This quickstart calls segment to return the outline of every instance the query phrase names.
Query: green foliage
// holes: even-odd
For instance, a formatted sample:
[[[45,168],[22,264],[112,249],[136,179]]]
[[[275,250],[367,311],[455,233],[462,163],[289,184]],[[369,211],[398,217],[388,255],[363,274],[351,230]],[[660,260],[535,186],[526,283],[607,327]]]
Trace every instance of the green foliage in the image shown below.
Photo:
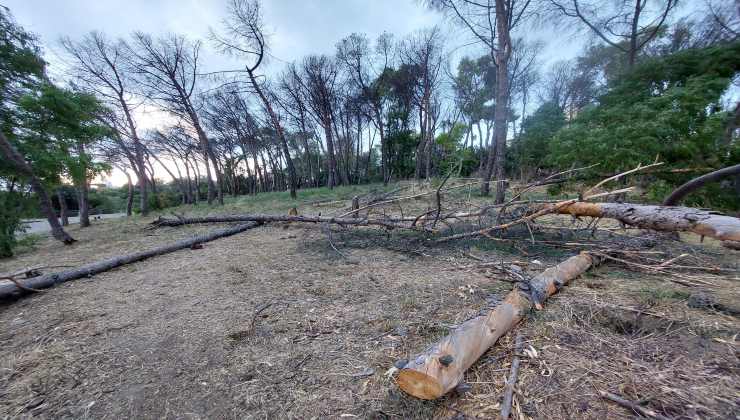
[[[435,139],[441,150],[439,158],[436,164],[439,169],[441,174],[446,174],[453,171],[462,175],[468,176],[477,168],[479,161],[475,153],[469,148],[464,148],[462,142],[468,128],[465,124],[457,123],[448,131],[444,132]]]
[[[151,210],[159,210],[180,205],[181,203],[180,195],[175,190],[171,190],[167,189],[169,190],[159,191],[156,195],[152,193],[149,197],[149,202]]]
[[[395,131],[390,133],[386,140],[387,146],[389,150],[389,168],[394,177],[405,178],[413,176],[415,168],[415,161],[414,159],[416,147],[419,141],[419,134],[410,130]]]
[[[50,84],[44,84],[39,87],[38,91],[27,94],[20,98],[18,105],[19,112],[18,125],[23,128],[19,130],[16,140],[17,147],[33,165],[37,174],[52,184],[59,182],[59,177],[68,177],[78,185],[93,177],[98,173],[109,168],[93,161],[92,157],[86,149],[91,144],[109,134],[109,129],[98,122],[98,117],[104,110],[102,104],[92,95],[67,89],[63,89]]]
[[[19,193],[0,192],[0,257],[9,257],[13,255],[13,251],[17,244],[15,234],[22,226],[20,216],[18,209],[20,200]]]
[[[587,173],[594,177],[622,171],[657,158],[666,163],[665,169],[654,176],[661,182],[654,186],[677,186],[697,174],[671,172],[670,169],[703,168],[720,168],[740,161],[740,152],[737,142],[723,141],[723,132],[729,114],[720,107],[720,99],[740,68],[740,42],[702,49],[687,50],[668,56],[646,60],[616,82],[607,94],[601,97],[598,105],[582,112],[570,125],[559,132],[550,144],[550,158],[557,167],[584,166],[596,163],[601,164]],[[717,199],[706,193],[690,204],[717,203]]]
[[[485,104],[494,96],[496,81],[496,76],[495,67],[492,62],[490,55],[485,55],[477,59],[473,59],[466,57],[462,58],[458,66],[458,72],[453,81],[453,88],[455,92],[456,100],[463,114],[469,117],[471,121],[477,121],[481,119],[493,119],[494,106]]]
[[[551,164],[548,160],[549,144],[554,136],[566,123],[564,112],[555,102],[545,102],[534,113],[523,121],[520,136],[516,138],[512,146],[511,156],[515,167],[520,169],[524,172],[531,173],[540,168],[549,168]]]

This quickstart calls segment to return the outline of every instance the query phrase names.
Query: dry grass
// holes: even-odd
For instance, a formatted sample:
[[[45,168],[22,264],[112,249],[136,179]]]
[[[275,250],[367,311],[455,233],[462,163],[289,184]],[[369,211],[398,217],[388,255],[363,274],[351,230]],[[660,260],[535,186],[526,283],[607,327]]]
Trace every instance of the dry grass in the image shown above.
[[[503,296],[512,286],[496,273],[469,267],[476,262],[460,253],[462,249],[484,259],[529,262],[524,268],[533,273],[575,251],[517,243],[482,240],[437,247],[410,233],[373,230],[334,230],[333,242],[346,258],[333,251],[320,227],[276,224],[206,244],[203,249],[181,251],[66,284],[20,301],[0,303],[0,417],[85,418],[495,418],[511,358],[513,334],[496,345],[465,375],[471,391],[429,403],[402,395],[385,374],[395,361],[416,353],[479,310],[492,295]],[[737,348],[738,319],[714,310],[687,307],[688,296],[696,290],[607,264],[563,291],[519,327],[537,357],[524,357],[517,387],[515,415],[521,418],[633,418],[634,414],[596,396],[599,389],[614,392],[673,418],[730,418],[737,412],[740,384]],[[71,229],[80,242],[71,247],[61,247],[46,238],[32,251],[0,263],[0,273],[38,264],[79,264],[172,241],[213,227],[143,230],[148,219],[99,223],[86,230]],[[738,301],[737,279],[728,274],[707,277],[719,286],[709,292],[729,305]],[[718,264],[738,264],[717,246],[680,245]],[[253,204],[250,197],[219,212],[265,211],[264,202]],[[333,207],[314,207],[307,198],[299,209],[303,213],[331,212]],[[404,205],[404,210],[422,211],[433,203],[423,198]],[[279,197],[268,197],[282,214],[291,206]],[[466,190],[449,197],[467,200]],[[363,191],[349,190],[345,199]]]

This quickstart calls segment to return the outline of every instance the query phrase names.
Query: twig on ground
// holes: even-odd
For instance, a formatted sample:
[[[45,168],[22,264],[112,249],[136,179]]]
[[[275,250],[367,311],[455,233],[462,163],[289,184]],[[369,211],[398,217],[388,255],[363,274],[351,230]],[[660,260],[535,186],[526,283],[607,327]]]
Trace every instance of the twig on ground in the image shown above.
[[[512,361],[510,374],[505,387],[504,395],[501,412],[501,417],[503,420],[507,420],[511,413],[514,392],[517,379],[520,362],[519,354],[521,353],[523,344],[523,338],[521,334],[517,334],[515,341],[515,345],[514,356]]]
[[[616,403],[622,407],[627,408],[640,415],[651,418],[662,420],[668,420],[668,418],[657,413],[653,410],[642,407],[615,394],[608,392],[599,390],[598,392],[601,397],[609,400]]]
[[[260,314],[274,304],[275,303],[271,301],[264,304],[257,308],[254,313],[252,319],[250,323],[249,333],[251,334],[254,333],[257,319]]]

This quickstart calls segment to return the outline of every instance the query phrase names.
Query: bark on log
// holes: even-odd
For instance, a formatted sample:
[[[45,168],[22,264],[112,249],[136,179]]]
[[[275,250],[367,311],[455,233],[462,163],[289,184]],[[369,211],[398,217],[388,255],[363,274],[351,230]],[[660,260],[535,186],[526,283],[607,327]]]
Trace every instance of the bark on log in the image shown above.
[[[259,226],[260,222],[251,222],[224,229],[213,231],[209,233],[178,241],[171,244],[149,250],[110,258],[85,265],[71,270],[43,275],[23,280],[22,285],[27,288],[38,289],[48,288],[60,283],[94,275],[131,263],[183,249],[192,247],[195,245],[234,235]],[[0,283],[0,299],[26,293],[11,282],[6,283]]]
[[[356,218],[328,217],[319,216],[287,215],[249,214],[235,215],[211,216],[202,217],[182,218],[174,219],[160,218],[151,223],[155,226],[163,226],[172,227],[190,224],[223,223],[230,222],[240,222],[253,221],[266,223],[267,222],[292,222],[315,223],[325,223],[341,225],[370,226],[379,226],[394,229],[410,229],[414,230],[432,232],[431,229],[420,226],[413,226],[409,224],[400,223],[392,220]]]
[[[451,333],[405,364],[401,369],[396,379],[397,384],[405,392],[420,399],[437,399],[457,386],[461,381],[466,370],[501,337],[521,321],[525,315],[534,306],[541,308],[542,302],[572,280],[586,271],[598,262],[597,258],[587,253],[582,253],[568,259],[554,267],[548,269],[537,275],[528,283],[521,283],[507,295],[502,303],[485,311],[480,315],[463,323]]]
[[[552,207],[554,213],[615,219],[629,225],[645,229],[676,232],[681,231],[690,232],[724,241],[740,241],[740,218],[723,215],[717,212],[685,207],[671,207],[622,203],[608,203],[577,202],[560,207],[557,203],[547,205]]]
[[[739,164],[711,172],[693,179],[683,184],[673,191],[663,202],[663,206],[673,206],[678,204],[685,196],[709,183],[714,182],[726,177],[735,176],[740,175],[740,164]]]

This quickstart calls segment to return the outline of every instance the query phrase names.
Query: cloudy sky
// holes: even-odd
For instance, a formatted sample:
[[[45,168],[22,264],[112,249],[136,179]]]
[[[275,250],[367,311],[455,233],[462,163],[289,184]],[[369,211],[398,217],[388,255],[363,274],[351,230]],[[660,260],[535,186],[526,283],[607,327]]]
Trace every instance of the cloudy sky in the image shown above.
[[[0,4],[8,6],[20,24],[40,37],[53,72],[59,70],[60,57],[58,43],[60,36],[78,38],[92,30],[100,30],[111,36],[125,36],[135,30],[153,33],[173,32],[185,34],[194,39],[207,39],[210,26],[217,29],[225,11],[225,0],[0,0]],[[285,61],[291,61],[311,53],[332,53],[338,40],[353,32],[364,32],[372,38],[385,31],[401,35],[442,22],[442,18],[438,13],[428,10],[415,0],[263,0],[266,27],[270,35],[271,61],[269,71],[281,68]],[[227,58],[212,53],[207,56],[207,70],[220,70],[235,64]]]

